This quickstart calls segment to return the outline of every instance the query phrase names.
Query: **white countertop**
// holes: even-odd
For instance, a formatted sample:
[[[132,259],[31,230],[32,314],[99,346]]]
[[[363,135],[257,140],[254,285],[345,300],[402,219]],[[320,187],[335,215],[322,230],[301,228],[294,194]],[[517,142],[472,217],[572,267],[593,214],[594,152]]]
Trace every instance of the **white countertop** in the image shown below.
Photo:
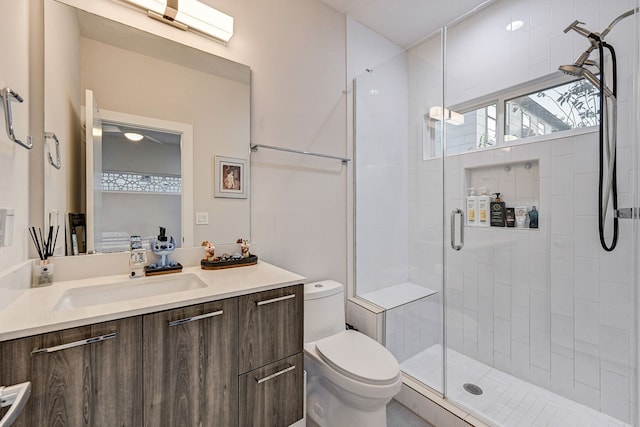
[[[219,270],[202,270],[199,266],[184,268],[182,273],[137,279],[130,279],[124,274],[58,282],[48,287],[23,289],[20,294],[9,304],[0,310],[0,341],[12,339],[148,313],[216,300],[303,283],[304,277],[264,262],[260,261],[255,265]],[[207,285],[201,288],[109,303],[96,303],[87,307],[67,309],[54,309],[66,290],[109,284],[115,282],[128,281],[133,285],[156,279],[161,280],[169,275],[173,278],[190,274],[196,276]]]

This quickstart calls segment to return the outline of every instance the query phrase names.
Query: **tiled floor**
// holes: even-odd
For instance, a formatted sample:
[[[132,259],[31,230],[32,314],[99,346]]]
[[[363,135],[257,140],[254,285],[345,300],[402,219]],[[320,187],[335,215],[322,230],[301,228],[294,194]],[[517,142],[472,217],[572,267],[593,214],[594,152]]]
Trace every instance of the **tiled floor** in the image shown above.
[[[387,427],[434,427],[433,425],[425,421],[416,415],[404,406],[395,400],[392,400],[387,406]]]
[[[448,398],[452,401],[461,404],[471,412],[480,414],[497,426],[511,427],[515,426],[582,427],[624,427],[628,425],[607,415],[490,367],[450,349],[448,353],[447,367],[448,371],[447,390]],[[442,375],[441,367],[442,347],[438,344],[401,363],[402,370],[408,374],[441,391]],[[481,387],[484,394],[474,395],[467,392],[461,387],[466,383],[472,383]]]

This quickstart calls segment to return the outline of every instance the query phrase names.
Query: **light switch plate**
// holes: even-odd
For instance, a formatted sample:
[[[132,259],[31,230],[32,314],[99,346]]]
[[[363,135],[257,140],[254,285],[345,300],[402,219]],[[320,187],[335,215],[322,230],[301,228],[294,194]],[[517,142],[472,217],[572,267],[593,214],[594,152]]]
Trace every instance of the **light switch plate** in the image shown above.
[[[209,217],[208,212],[196,212],[196,225],[207,225],[209,222]]]

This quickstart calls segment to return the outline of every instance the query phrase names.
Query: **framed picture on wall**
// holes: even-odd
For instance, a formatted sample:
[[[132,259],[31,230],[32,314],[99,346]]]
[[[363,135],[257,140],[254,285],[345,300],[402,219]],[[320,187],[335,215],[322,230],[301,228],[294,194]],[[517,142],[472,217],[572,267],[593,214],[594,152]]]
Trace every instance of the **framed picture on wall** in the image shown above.
[[[249,192],[249,177],[248,160],[221,156],[215,156],[214,167],[214,197],[221,198],[248,198]]]

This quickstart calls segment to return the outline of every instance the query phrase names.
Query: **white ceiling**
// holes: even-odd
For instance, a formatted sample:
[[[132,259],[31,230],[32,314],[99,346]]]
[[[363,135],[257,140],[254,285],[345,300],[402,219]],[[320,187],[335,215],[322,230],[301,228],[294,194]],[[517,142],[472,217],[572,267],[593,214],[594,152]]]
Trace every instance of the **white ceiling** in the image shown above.
[[[351,17],[402,47],[406,48],[423,39],[439,28],[481,5],[495,0],[321,0],[337,10]]]

